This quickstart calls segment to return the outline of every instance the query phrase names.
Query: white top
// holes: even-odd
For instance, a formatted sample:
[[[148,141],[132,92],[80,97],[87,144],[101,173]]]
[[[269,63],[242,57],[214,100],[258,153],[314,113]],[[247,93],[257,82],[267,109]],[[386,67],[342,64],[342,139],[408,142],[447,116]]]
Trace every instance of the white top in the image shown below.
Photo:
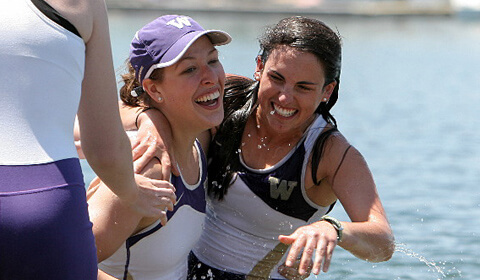
[[[198,140],[195,144],[199,157],[200,176],[196,184],[190,185],[184,181],[182,176],[171,175],[170,181],[176,189],[177,202],[173,211],[167,211],[168,221],[164,227],[158,221],[140,232],[128,238],[124,244],[111,256],[99,264],[99,268],[108,274],[120,279],[151,280],[181,280],[186,279],[187,271],[188,256],[191,250],[200,237],[203,227],[205,215],[205,185],[207,177],[206,160]]]
[[[234,181],[221,201],[207,197],[207,207],[204,231],[193,251],[200,261],[215,268],[238,274],[248,275],[256,279],[285,279],[277,271],[279,266],[285,262],[287,247],[278,241],[279,234],[288,235],[294,232],[298,227],[320,220],[331,208],[317,205],[307,197],[303,179],[311,174],[305,174],[310,154],[315,141],[327,124],[320,115],[307,130],[303,138],[295,148],[279,162],[273,166],[266,169],[255,169],[248,167],[242,160],[243,170],[235,174]]]
[[[0,76],[2,80],[0,84],[0,165],[20,165],[51,162],[57,160],[74,157],[78,157],[74,144],[73,132],[74,122],[81,94],[81,85],[84,73],[85,53],[85,45],[82,39],[49,19],[28,0],[0,0]]]

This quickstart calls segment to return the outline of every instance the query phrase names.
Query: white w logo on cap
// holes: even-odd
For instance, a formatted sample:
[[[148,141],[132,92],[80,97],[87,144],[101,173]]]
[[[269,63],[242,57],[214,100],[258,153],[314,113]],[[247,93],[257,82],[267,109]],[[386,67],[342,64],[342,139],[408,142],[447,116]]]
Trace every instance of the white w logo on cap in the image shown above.
[[[176,18],[171,20],[166,24],[169,25],[174,26],[180,29],[184,27],[185,25],[187,26],[191,26],[191,24],[189,20],[189,18],[185,17],[178,17]]]

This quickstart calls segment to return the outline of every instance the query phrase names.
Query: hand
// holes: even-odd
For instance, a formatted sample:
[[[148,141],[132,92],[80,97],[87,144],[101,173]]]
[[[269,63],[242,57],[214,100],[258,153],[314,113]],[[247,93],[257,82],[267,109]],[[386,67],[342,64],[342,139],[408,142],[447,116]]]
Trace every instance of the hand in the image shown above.
[[[170,125],[163,114],[159,111],[154,109],[141,113],[138,119],[138,132],[136,140],[132,143],[134,166],[135,173],[139,173],[146,166],[149,161],[155,157],[159,158],[162,168],[162,179],[169,179],[171,171],[176,175],[180,175],[176,167],[176,162],[172,152],[171,153],[172,134]]]
[[[323,267],[323,271],[327,272],[329,267],[334,249],[337,243],[337,232],[330,223],[324,221],[320,221],[315,223],[298,228],[294,233],[288,236],[282,235],[279,236],[279,241],[283,243],[291,246],[285,263],[286,267],[293,267],[299,255],[301,254],[301,258],[298,270],[299,275],[305,275],[311,266],[313,274],[318,275]],[[312,267],[312,256],[315,251],[315,258]]]
[[[304,275],[300,275],[298,269],[301,260],[297,259],[292,267],[289,267],[284,264],[279,266],[278,271],[282,276],[290,280],[303,280],[308,278],[311,270],[311,265],[309,266],[307,271]]]
[[[161,224],[164,225],[167,223],[167,218],[166,214],[167,210],[173,211],[176,202],[175,187],[168,181],[150,179],[141,175],[136,174],[135,178],[138,188],[138,195],[136,200],[129,203],[134,207],[134,209],[145,217],[152,217],[161,219]]]

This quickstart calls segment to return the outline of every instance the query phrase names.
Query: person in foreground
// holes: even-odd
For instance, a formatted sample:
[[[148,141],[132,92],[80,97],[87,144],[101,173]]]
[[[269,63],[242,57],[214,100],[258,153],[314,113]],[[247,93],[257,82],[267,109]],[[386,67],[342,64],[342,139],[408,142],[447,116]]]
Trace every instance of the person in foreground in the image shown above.
[[[213,275],[215,279],[305,279],[311,272],[317,274],[328,271],[335,246],[339,245],[359,258],[373,262],[387,261],[394,253],[394,237],[381,202],[371,173],[362,155],[339,131],[330,110],[337,101],[341,66],[341,38],[321,21],[303,17],[292,17],[281,20],[260,38],[260,51],[253,80],[233,75],[227,78],[225,100],[225,118],[213,139],[210,149],[209,179],[206,220],[204,230],[190,257],[189,279],[200,279]],[[340,221],[327,215],[338,199],[342,204],[352,221]],[[142,122],[149,123],[148,117],[155,123],[162,121],[155,114],[151,114]]]
[[[92,226],[88,216],[84,181],[72,133],[77,112],[83,136],[83,150],[90,165],[115,194],[131,211],[154,217],[165,215],[163,208],[159,208],[160,201],[156,187],[166,185],[161,181],[154,181],[141,176],[134,176],[131,161],[132,157],[128,139],[122,127],[117,104],[115,79],[111,54],[105,3],[100,0],[65,1],[61,0],[26,0],[14,1],[0,0],[0,7],[0,99],[2,103],[0,116],[0,279],[97,279],[97,259]]]
[[[200,236],[205,215],[205,189],[207,169],[206,157],[201,147],[210,141],[210,138],[195,140],[201,132],[219,125],[223,119],[223,97],[225,78],[223,67],[219,60],[216,46],[229,43],[232,39],[226,32],[215,30],[205,30],[189,16],[166,15],[152,21],[139,30],[132,41],[128,65],[129,73],[123,75],[124,84],[120,93],[122,101],[129,106],[146,110],[154,108],[162,111],[166,118],[172,125],[173,154],[177,160],[179,176],[172,175],[168,178],[174,187],[168,209],[168,221],[149,218],[132,211],[114,197],[109,189],[102,186],[101,182],[94,180],[87,191],[90,215],[93,223],[99,258],[99,279],[162,279],[169,280],[186,278],[188,254]],[[141,172],[146,176],[153,178],[161,178],[161,171],[158,159],[153,158]]]

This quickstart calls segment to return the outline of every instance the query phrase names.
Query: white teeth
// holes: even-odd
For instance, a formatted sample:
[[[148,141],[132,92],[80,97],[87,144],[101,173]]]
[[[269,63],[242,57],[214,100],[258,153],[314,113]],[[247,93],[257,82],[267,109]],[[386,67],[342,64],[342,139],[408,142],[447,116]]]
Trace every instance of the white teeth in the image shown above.
[[[205,102],[216,99],[220,96],[220,94],[217,90],[216,92],[203,96],[195,100],[195,102]]]
[[[289,117],[293,115],[298,110],[292,109],[288,109],[282,108],[275,104],[273,104],[274,109],[276,113],[284,117]]]

